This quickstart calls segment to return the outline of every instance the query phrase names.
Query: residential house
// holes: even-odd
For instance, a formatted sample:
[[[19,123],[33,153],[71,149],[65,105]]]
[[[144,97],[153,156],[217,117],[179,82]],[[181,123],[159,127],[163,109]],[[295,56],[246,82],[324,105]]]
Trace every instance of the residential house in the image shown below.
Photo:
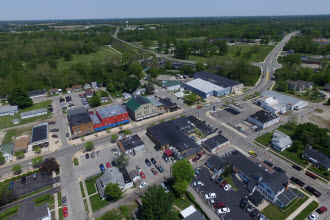
[[[30,142],[30,138],[26,137],[22,137],[18,139],[17,139],[14,144],[14,149],[13,153],[15,154],[16,152],[21,151],[28,152],[28,146]]]
[[[87,89],[91,89],[91,87],[92,89],[91,84],[87,83],[85,83],[83,87],[85,91]]]
[[[224,166],[226,162],[218,156],[216,155],[211,155],[211,157],[206,161],[205,165],[213,172],[218,175],[221,175],[225,170]]]
[[[73,92],[73,88],[68,87],[67,89],[66,87],[66,92],[69,94]]]
[[[93,124],[93,122],[89,114],[86,109],[87,108],[81,107],[77,107],[79,108],[70,109],[68,110],[67,115],[68,120],[71,131],[72,136],[70,137],[75,138],[94,133]]]
[[[178,110],[178,107],[176,103],[175,102],[171,102],[173,101],[169,98],[160,98],[159,101],[161,104],[162,102],[164,113],[167,113],[172,112]]]
[[[279,151],[282,151],[290,147],[291,147],[292,143],[291,137],[282,132],[278,130],[275,130],[273,133],[272,140],[271,144],[273,148]]]
[[[58,88],[51,88],[53,89],[49,89],[49,93],[50,95],[54,95],[58,94],[59,90],[58,92]]]
[[[95,89],[99,88],[98,85],[98,83],[96,82],[91,82],[91,87]]]
[[[48,127],[48,123],[44,123],[33,127],[32,132],[31,139],[28,150],[30,152],[32,152],[33,148],[37,146],[44,147],[50,146],[49,145]]]
[[[18,106],[2,106],[4,107],[0,107],[0,116],[13,115],[17,113],[18,113]]]
[[[274,113],[269,112],[262,110],[259,111],[249,117],[248,120],[249,122],[254,124],[263,129],[274,125],[275,124],[280,122],[280,117]]]
[[[127,177],[126,182],[123,175],[117,167],[110,167],[112,168],[108,168],[103,174],[103,175],[96,180],[96,186],[99,194],[102,199],[105,199],[106,197],[105,193],[104,192],[104,188],[105,188],[107,184],[111,183],[115,184],[117,183],[122,191],[129,188],[133,186],[133,183],[128,181],[128,179],[125,172],[126,179]]]
[[[29,111],[21,113],[21,119],[24,119],[38,116],[47,114],[48,112],[47,108],[41,108],[43,109],[32,110],[34,111]]]
[[[2,154],[5,158],[6,161],[11,161],[12,159],[12,157],[14,149],[14,144],[12,143],[8,143],[10,144],[5,144],[0,146],[0,153],[2,153]]]
[[[183,217],[180,219],[189,220],[203,220],[205,219],[203,215],[197,210],[195,208],[193,205],[190,205],[190,206],[180,212],[180,216]]]
[[[211,138],[204,141],[202,141],[201,145],[206,149],[213,154],[222,149],[230,145],[230,143],[228,139],[220,134],[217,135]]]
[[[90,114],[90,116],[93,122],[94,131],[98,131],[117,126],[121,124],[125,124],[129,123],[129,117],[128,113],[121,105],[117,104],[117,105],[108,106],[106,107],[100,108],[95,111],[95,115],[94,113]]]
[[[155,96],[148,96],[147,98],[153,105],[157,106],[158,115],[159,114],[163,114],[164,112],[164,107],[163,103],[161,103],[158,99],[157,100]]]
[[[46,89],[42,89],[44,90],[38,90],[27,92],[27,93],[31,99],[40,97],[44,97],[48,95],[47,94]]]
[[[314,149],[313,150],[311,146],[307,146],[309,147],[303,152],[302,157],[307,160],[311,162],[314,166],[325,169],[325,170],[329,171],[330,169],[330,158],[327,156],[321,153]]]
[[[138,121],[143,119],[155,116],[159,114],[157,107],[146,98],[142,96],[133,96],[126,104],[126,109],[129,114],[129,115],[134,121]]]
[[[101,97],[100,100],[101,98],[101,103],[104,103],[109,102],[109,97]]]
[[[132,98],[132,95],[128,93],[122,93],[122,98],[124,99],[128,99]]]
[[[82,90],[82,86],[80,85],[73,85],[72,88],[75,92],[76,91]]]
[[[181,86],[180,87],[180,82],[178,81],[163,81],[162,86],[164,88],[168,90],[168,91],[172,91],[179,90]]]
[[[84,93],[85,91],[85,94],[86,98],[90,98],[93,97],[94,92],[89,88],[87,89],[85,89]]]
[[[136,96],[145,94],[146,90],[146,88],[139,88],[141,89],[137,89],[134,93],[133,91],[133,96]]]
[[[313,84],[312,82],[308,82],[301,80],[295,81],[287,80],[286,82],[288,85],[288,89],[300,92],[304,91],[306,89],[311,89],[313,88]]]
[[[14,215],[9,217],[8,220],[51,220],[51,214],[47,203],[37,206],[35,206],[35,202],[34,202],[31,200],[23,202],[20,206],[19,206],[17,214]]]
[[[126,154],[130,154],[135,155],[144,153],[146,150],[146,148],[143,142],[140,137],[136,134],[132,135],[129,135],[119,140],[118,141],[117,143],[122,152]]]

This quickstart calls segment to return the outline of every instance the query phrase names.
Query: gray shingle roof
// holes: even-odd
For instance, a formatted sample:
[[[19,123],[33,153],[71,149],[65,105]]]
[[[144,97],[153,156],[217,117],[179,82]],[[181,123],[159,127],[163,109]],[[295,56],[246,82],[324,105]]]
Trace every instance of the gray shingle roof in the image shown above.
[[[275,119],[279,117],[279,116],[276,115],[276,114],[262,110],[259,111],[252,115],[250,117],[255,119],[260,122],[265,123],[266,123]]]
[[[218,170],[223,169],[221,168],[225,165],[226,161],[223,160],[223,159],[216,155],[212,155],[207,161],[212,167],[213,168],[214,168]]]
[[[328,168],[330,168],[330,161],[329,157],[328,157],[325,155],[321,153],[316,150],[311,148],[307,148],[304,152],[303,154],[318,161],[318,162],[322,164]]]
[[[283,192],[277,197],[284,205],[285,206],[292,202],[298,195],[296,191],[289,187],[288,190],[286,190]]]
[[[46,95],[46,90],[44,89],[42,90],[38,90],[27,92],[27,93],[31,98],[36,96],[45,95]]]
[[[223,144],[229,141],[227,138],[219,134],[220,135],[217,135],[209,139],[206,139],[208,140],[202,142],[202,145],[208,149],[209,150],[211,150],[222,144]]]

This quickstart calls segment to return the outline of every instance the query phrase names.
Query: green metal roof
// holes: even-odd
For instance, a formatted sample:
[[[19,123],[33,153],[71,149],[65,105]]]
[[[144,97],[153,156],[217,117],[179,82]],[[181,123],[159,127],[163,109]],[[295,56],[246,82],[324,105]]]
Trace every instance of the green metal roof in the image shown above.
[[[136,111],[141,105],[146,104],[151,102],[146,98],[142,96],[137,96],[132,98],[126,103],[126,107],[127,105],[132,111]]]
[[[177,81],[165,81],[163,84],[163,85],[168,87],[173,86],[179,85],[181,84]]]
[[[4,153],[12,154],[14,146],[13,143],[8,143],[10,144],[5,144],[0,146],[1,151]]]

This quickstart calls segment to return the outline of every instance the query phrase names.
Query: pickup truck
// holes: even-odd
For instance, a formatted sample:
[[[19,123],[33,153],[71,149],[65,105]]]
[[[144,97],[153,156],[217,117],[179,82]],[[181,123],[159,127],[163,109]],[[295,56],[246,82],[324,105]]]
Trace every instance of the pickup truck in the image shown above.
[[[205,199],[212,199],[216,198],[216,193],[208,193],[210,194],[205,194]]]

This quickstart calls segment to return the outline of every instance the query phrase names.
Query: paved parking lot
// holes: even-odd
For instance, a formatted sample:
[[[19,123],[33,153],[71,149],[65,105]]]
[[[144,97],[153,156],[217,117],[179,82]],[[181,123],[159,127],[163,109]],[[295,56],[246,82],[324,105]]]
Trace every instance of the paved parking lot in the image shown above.
[[[244,183],[240,182],[237,178],[233,178],[233,182],[238,189],[238,191],[231,190],[227,192],[223,190],[220,186],[210,180],[211,176],[212,176],[209,170],[205,167],[200,167],[202,168],[198,168],[200,174],[197,178],[193,179],[192,183],[196,181],[200,181],[204,183],[206,187],[199,187],[197,188],[193,187],[200,195],[203,200],[205,200],[204,195],[208,193],[216,193],[217,198],[220,203],[225,203],[226,207],[229,207],[230,213],[219,215],[219,219],[231,220],[235,220],[239,219],[244,220],[249,219],[253,219],[246,210],[239,207],[240,202],[242,198],[247,196],[249,193],[244,187]],[[206,204],[209,204],[208,201],[205,201]],[[214,208],[210,203],[210,207],[211,205],[213,210]],[[215,212],[218,210],[214,210]]]
[[[14,182],[14,187],[13,189],[14,191],[18,197],[32,192],[37,190],[48,186],[56,183],[60,181],[60,177],[51,178],[53,177],[50,175],[38,174],[38,179],[34,180],[33,180],[32,176],[28,176],[25,184],[21,184],[21,180],[18,180]]]

